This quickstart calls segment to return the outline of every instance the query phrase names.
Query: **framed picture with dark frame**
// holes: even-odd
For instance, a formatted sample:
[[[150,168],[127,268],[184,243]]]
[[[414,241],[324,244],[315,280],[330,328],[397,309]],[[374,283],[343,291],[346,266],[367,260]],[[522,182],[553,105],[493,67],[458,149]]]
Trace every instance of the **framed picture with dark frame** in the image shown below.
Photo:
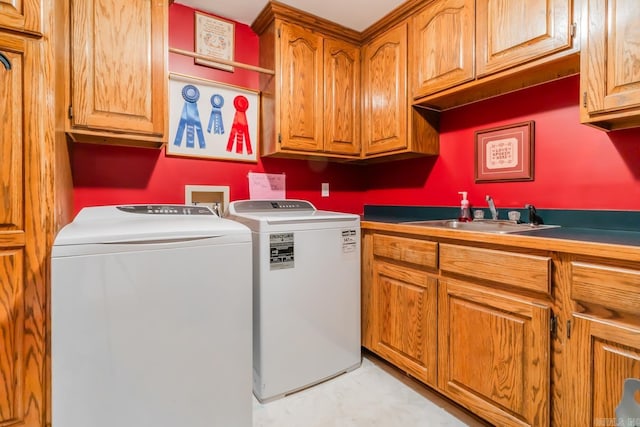
[[[475,133],[475,182],[530,181],[534,179],[534,121],[528,121],[477,131]]]

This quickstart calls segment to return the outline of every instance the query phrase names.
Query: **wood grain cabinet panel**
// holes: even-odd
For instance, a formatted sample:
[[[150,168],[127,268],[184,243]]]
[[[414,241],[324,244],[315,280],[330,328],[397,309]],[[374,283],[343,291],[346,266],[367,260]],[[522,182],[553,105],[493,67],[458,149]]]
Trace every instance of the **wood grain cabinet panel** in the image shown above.
[[[281,124],[280,137],[282,149],[318,152],[323,150],[323,94],[322,89],[323,67],[323,40],[320,35],[296,25],[282,24],[280,31],[281,66],[280,70],[282,95],[280,122]]]
[[[390,152],[406,149],[408,145],[407,134],[407,121],[408,109],[407,86],[407,24],[403,23],[391,29],[364,46],[363,69],[363,86],[364,90],[362,131],[364,155]]]
[[[360,125],[361,74],[360,48],[350,43],[333,39],[328,38],[324,40],[324,139],[323,148],[325,152],[352,155],[359,155],[361,151]]]
[[[438,243],[430,241],[416,239],[412,238],[378,234],[373,236],[373,252],[374,256],[385,257],[398,261],[413,264],[435,270],[438,264]]]
[[[24,237],[25,232],[24,213],[25,198],[23,176],[25,159],[24,128],[23,116],[24,112],[23,100],[25,85],[24,67],[25,43],[18,38],[3,38],[0,33],[0,53],[9,61],[10,70],[0,63],[0,232],[14,237],[0,241],[0,349],[0,425],[8,425],[24,421],[24,394],[25,388],[26,338],[25,311],[33,302],[24,300],[25,284],[24,255],[26,248]]]
[[[415,99],[422,96],[472,80],[475,76],[475,69],[474,56],[475,0],[445,0],[430,3],[411,18],[411,29],[412,41],[411,46],[413,65],[410,73],[413,77],[412,92]]]
[[[42,5],[41,0],[0,0],[0,28],[18,31],[23,33],[40,35],[42,30],[41,27],[41,15]]]
[[[576,314],[573,318],[573,324],[571,340],[574,393],[573,402],[570,407],[575,409],[565,414],[567,425],[594,426],[606,425],[617,419],[615,410],[622,398],[624,379],[629,378],[640,378],[640,327],[627,325],[613,321],[588,315]],[[625,424],[614,423],[609,425],[633,425],[625,420]]]
[[[640,60],[640,34],[637,29],[640,18],[640,3],[635,0],[585,0],[586,14],[583,18],[581,64],[581,121],[608,130],[640,126],[640,69],[637,65]]]
[[[0,38],[0,52],[9,62],[11,69],[6,69],[4,65],[0,64],[0,118],[1,122],[0,135],[0,231],[19,230],[24,230],[23,216],[24,212],[23,174],[24,156],[23,105],[24,83],[23,52],[14,52],[4,49]],[[24,49],[23,45],[18,47]]]
[[[167,110],[167,32],[168,6],[165,0],[73,0],[71,5],[71,96],[69,134],[76,140],[94,142],[107,142],[111,138],[133,145],[159,146],[164,142]]]
[[[550,383],[550,336],[549,332],[550,310],[547,306],[488,289],[484,289],[472,284],[451,279],[441,279],[439,285],[438,328],[439,345],[438,358],[438,386],[451,398],[492,423],[502,426],[548,426],[550,421],[549,414]]]
[[[437,280],[420,271],[380,260],[374,261],[373,286],[374,316],[378,319],[373,350],[402,369],[431,386],[436,386],[437,310]]]
[[[440,244],[440,267],[443,272],[452,273],[482,280],[495,282],[518,288],[536,291],[549,294],[551,290],[551,258],[547,257],[516,253],[507,251],[480,248],[458,245]]]
[[[476,54],[477,76],[481,77],[511,67],[525,63],[561,50],[567,49],[572,46],[571,0],[522,0],[515,3],[509,0],[477,0],[476,5]]]

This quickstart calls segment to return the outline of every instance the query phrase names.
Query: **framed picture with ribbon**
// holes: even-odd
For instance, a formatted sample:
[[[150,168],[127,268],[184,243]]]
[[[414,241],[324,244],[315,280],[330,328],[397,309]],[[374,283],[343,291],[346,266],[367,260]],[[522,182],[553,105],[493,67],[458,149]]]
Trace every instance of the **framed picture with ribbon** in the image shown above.
[[[166,150],[167,155],[187,156],[251,162],[257,162],[259,149],[258,133],[259,125],[260,99],[259,92],[248,89],[179,74],[172,73],[169,77],[169,134]]]

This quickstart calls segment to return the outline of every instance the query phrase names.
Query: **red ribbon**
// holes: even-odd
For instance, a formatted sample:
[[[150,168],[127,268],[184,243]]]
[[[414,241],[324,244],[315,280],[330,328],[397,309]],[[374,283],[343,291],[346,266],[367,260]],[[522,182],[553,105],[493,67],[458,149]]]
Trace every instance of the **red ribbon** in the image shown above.
[[[229,153],[232,151],[234,142],[236,142],[236,154],[243,154],[243,145],[246,145],[247,154],[252,154],[252,149],[246,115],[246,111],[249,107],[249,102],[247,98],[241,95],[234,97],[233,104],[236,110],[226,149]]]

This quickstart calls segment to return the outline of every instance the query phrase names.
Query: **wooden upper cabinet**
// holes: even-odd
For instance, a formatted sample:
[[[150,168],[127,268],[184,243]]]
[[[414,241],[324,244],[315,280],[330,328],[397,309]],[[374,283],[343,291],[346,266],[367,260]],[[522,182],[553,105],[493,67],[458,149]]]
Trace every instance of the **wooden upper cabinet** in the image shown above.
[[[539,58],[572,46],[572,0],[523,0],[516,2],[509,0],[476,0],[476,74],[480,77]]]
[[[406,22],[384,33],[364,46],[363,69],[363,125],[362,130],[364,150],[364,155],[394,151],[407,148],[407,119],[408,109],[407,86],[407,26]]]
[[[640,21],[640,3],[636,0],[586,0],[586,15],[583,19],[581,65],[581,121],[609,130],[640,126],[640,69],[637,65],[640,60],[640,33],[637,26]]]
[[[141,144],[160,145],[165,135],[167,99],[167,32],[168,6],[165,0],[72,0],[71,5],[71,78],[70,133],[73,139],[95,141],[105,138],[120,138]]]
[[[430,3],[411,18],[411,73],[413,77],[412,94],[416,98],[472,80],[475,76],[474,55],[474,31],[475,23],[474,16],[475,0],[443,0]]]
[[[41,8],[42,10],[41,0],[0,0],[0,28],[8,29],[31,34],[41,34]]]
[[[326,35],[317,29],[311,29],[282,20],[276,19],[260,32],[261,49],[260,62],[262,66],[275,69],[275,76],[260,75],[262,98],[261,106],[262,116],[262,156],[303,157],[311,155],[321,155],[325,157],[356,158],[360,155],[360,50],[358,45]]]
[[[323,41],[320,35],[296,25],[283,23],[280,28],[280,53],[281,63],[279,74],[281,78],[280,129],[281,148],[290,150],[320,152],[323,147],[323,96],[322,87]]]
[[[326,38],[324,44],[324,150],[331,153],[359,155],[361,150],[360,137],[360,102],[361,98],[360,89],[360,47],[343,41]]]

